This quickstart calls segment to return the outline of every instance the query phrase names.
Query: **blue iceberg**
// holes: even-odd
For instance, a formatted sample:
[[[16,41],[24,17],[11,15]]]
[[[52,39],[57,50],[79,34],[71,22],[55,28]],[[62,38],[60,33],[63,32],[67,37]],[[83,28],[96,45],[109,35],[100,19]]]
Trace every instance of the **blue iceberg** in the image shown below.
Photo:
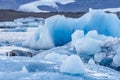
[[[37,30],[36,33],[40,33],[39,35],[38,34],[34,35],[30,41],[28,40],[28,43],[25,44],[25,46],[28,46],[34,49],[34,46],[38,48],[36,49],[45,49],[43,48],[47,49],[52,48],[55,46],[61,46],[71,41],[71,36],[74,31],[79,30],[83,30],[86,35],[89,31],[94,30],[95,30],[99,33],[97,34],[103,34],[107,36],[120,37],[120,30],[119,32],[120,25],[120,21],[116,14],[110,13],[105,13],[104,11],[98,10],[90,10],[90,11],[81,17],[76,19],[72,18],[67,18],[63,16],[59,15],[54,16],[49,18],[45,20],[45,23],[43,27],[47,27],[44,29],[48,28],[46,29],[48,30],[46,34],[42,33],[42,35],[41,32],[47,31],[43,29],[41,30]],[[36,36],[40,36],[44,36],[44,40],[39,37],[38,38],[40,39],[37,39],[39,42],[34,41],[35,40]],[[35,45],[31,45],[29,46],[29,44],[31,44],[33,42],[37,44]],[[47,46],[47,43],[50,43],[49,47],[45,46],[46,44]],[[45,39],[45,35],[47,37],[49,37],[49,39]],[[31,40],[34,40],[32,41],[31,43]],[[41,41],[42,39],[42,43]],[[44,43],[45,45],[43,45]],[[44,46],[41,46],[42,45]]]

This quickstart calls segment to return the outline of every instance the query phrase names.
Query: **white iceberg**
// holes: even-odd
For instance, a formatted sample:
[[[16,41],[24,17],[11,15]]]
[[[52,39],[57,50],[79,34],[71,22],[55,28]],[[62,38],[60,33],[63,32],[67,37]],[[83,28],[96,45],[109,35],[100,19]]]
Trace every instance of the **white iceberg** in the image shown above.
[[[77,53],[79,54],[83,54],[92,55],[100,51],[101,50],[99,42],[97,40],[90,38],[80,38],[82,39],[78,39],[75,44],[75,48]]]
[[[46,49],[53,48],[54,47],[54,43],[52,41],[47,28],[44,26],[39,26],[39,28],[33,36],[29,39],[22,43],[24,44],[21,44],[25,47],[28,47],[34,49]]]
[[[69,57],[64,61],[63,62],[63,63],[60,68],[60,71],[63,72],[73,74],[81,74],[85,73],[85,67],[80,57],[76,55],[72,55]]]
[[[72,39],[71,46],[74,46],[77,40],[84,37],[84,31],[82,30],[77,30],[71,35]]]

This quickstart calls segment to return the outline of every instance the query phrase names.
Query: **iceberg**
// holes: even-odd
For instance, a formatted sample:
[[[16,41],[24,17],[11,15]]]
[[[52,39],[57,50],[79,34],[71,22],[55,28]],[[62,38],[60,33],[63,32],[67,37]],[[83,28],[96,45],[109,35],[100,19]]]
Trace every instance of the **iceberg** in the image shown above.
[[[89,9],[91,10],[80,18],[78,20],[79,23],[78,22],[79,27],[78,25],[78,29],[80,27],[82,27],[85,32],[86,33],[91,30],[98,30],[96,31],[100,34],[103,34],[109,36],[120,37],[119,30],[120,21],[116,14],[110,13],[105,13],[104,11],[100,10],[95,10]],[[81,23],[83,25],[80,26]],[[86,19],[87,18],[89,19]],[[85,19],[87,20],[84,20]]]
[[[85,35],[86,34],[87,34],[86,36],[94,38],[100,40],[105,40],[111,37],[104,37],[107,36],[118,37],[118,38],[120,37],[119,26],[120,28],[119,24],[120,26],[120,21],[116,14],[110,13],[105,13],[104,11],[98,10],[91,10],[90,8],[90,11],[81,17],[76,19],[72,18],[67,18],[63,16],[59,15],[53,16],[49,18],[46,19],[45,22],[44,26],[45,28],[41,30],[42,29],[37,30],[36,33],[33,37],[34,40],[30,39],[34,42],[34,44],[30,42],[26,44],[28,45],[26,46],[33,48],[34,50],[34,47],[40,49],[47,49],[51,48],[55,46],[61,46],[71,41],[72,40],[71,35],[77,30],[83,30]],[[37,40],[36,38],[37,36],[42,37]],[[98,34],[105,34],[103,35],[102,35],[98,37]],[[88,32],[90,31],[92,30],[92,32]],[[33,44],[32,46],[29,44]],[[47,45],[49,46],[45,46],[45,44]],[[82,32],[81,37],[83,34]],[[46,31],[45,32],[45,33],[42,32]],[[77,38],[77,33],[76,36]],[[36,42],[37,41],[39,42]]]
[[[95,39],[89,38],[80,38],[82,39],[78,39],[75,44],[75,47],[77,54],[83,54],[88,55],[92,55],[100,51],[101,50],[99,42]]]
[[[74,31],[73,28],[75,25],[76,20],[71,18],[67,18],[63,16],[57,15],[55,16],[54,16],[50,18],[48,18],[45,22],[45,26],[49,27],[48,28],[48,30],[53,42],[54,42],[55,46],[62,46],[64,44],[69,43],[67,42],[71,41],[71,35]]]
[[[71,35],[72,39],[71,46],[75,46],[74,45],[78,39],[85,37],[84,36],[84,31],[82,30],[77,30]]]
[[[37,49],[35,50],[40,49],[47,49],[55,47],[54,46],[53,42],[52,41],[47,28],[42,26],[39,26],[39,28],[32,37],[24,42],[23,43],[22,45],[25,47],[30,47],[28,48]]]
[[[67,58],[67,59],[63,61],[63,63],[60,68],[60,71],[63,72],[73,74],[81,74],[85,73],[85,67],[80,57],[76,55],[71,55],[71,56]]]

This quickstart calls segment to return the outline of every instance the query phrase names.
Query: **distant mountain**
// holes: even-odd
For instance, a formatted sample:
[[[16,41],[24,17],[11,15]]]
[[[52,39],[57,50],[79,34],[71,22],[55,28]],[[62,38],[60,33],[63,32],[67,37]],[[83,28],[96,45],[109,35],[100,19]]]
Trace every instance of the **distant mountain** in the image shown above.
[[[37,0],[0,0],[0,9],[11,9],[18,10],[19,6],[23,4],[29,3]]]
[[[10,9],[19,10],[25,12],[79,12],[83,11],[85,12],[89,10],[89,8],[98,9],[114,8],[120,8],[120,0],[0,0],[0,9]]]
[[[85,12],[89,10],[89,8],[98,9],[113,8],[119,8],[120,6],[120,0],[58,0],[51,0],[51,3],[50,0],[49,1],[48,3],[47,0],[46,1],[44,0],[38,0],[40,1],[36,1],[29,3],[25,4],[20,6],[19,10],[29,12],[50,12],[48,11],[57,12],[55,11],[60,12],[76,12],[83,11]],[[67,2],[65,4],[64,3],[65,1]],[[63,3],[61,2],[64,1]],[[68,2],[66,1],[68,1],[70,2]]]

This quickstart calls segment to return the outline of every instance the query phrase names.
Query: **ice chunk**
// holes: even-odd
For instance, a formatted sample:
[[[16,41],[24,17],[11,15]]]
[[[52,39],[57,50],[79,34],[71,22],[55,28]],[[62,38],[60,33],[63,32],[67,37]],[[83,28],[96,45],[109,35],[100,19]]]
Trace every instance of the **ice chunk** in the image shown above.
[[[111,36],[120,37],[119,31],[118,28],[119,30],[120,21],[116,14],[112,14],[111,12],[111,14],[103,12],[105,11],[97,10],[93,10],[88,13],[87,14],[91,15],[91,16],[88,23],[87,22],[85,27],[84,25],[84,29],[86,33],[91,30],[97,30],[99,34],[106,34],[104,35]],[[85,15],[83,16],[87,16],[89,15]]]
[[[29,39],[22,43],[22,46],[34,49],[38,49],[38,48],[37,44],[38,46],[37,41],[39,40],[40,32],[40,28],[38,28],[38,30],[33,34],[35,35],[32,35]]]
[[[116,67],[120,67],[120,54],[116,54],[113,58],[113,65]]]
[[[25,18],[19,18],[14,20],[14,22],[16,22],[27,23],[35,21],[35,18],[33,17],[27,17]]]
[[[97,40],[90,38],[83,38],[79,39],[76,41],[75,48],[78,54],[83,54],[92,55],[100,51],[101,50],[99,42]]]
[[[73,74],[81,74],[85,73],[85,67],[80,57],[76,55],[72,55],[69,57],[64,61],[63,62],[63,63],[60,68],[60,71],[63,72]]]
[[[120,67],[120,48],[118,48],[117,53],[113,58],[113,65],[116,67]]]
[[[88,62],[88,64],[93,65],[95,65],[95,61],[92,59],[91,58]]]
[[[19,26],[21,28],[26,27],[24,28],[31,27],[38,27],[39,25],[43,25],[44,23],[44,19],[43,18],[39,18],[29,17],[27,18],[20,18],[13,21],[18,25],[16,26]],[[20,25],[20,23],[21,23],[21,24]]]
[[[27,73],[28,71],[25,66],[23,66],[22,71],[23,72]]]
[[[56,46],[60,46],[69,42],[70,40],[71,42],[71,36],[74,30],[73,29],[74,25],[75,27],[76,25],[75,26],[76,20],[71,18],[67,18],[63,16],[57,15],[52,17],[48,18],[45,22],[46,27],[47,26],[51,37],[55,45]]]
[[[38,48],[41,49],[47,49],[55,47],[54,46],[54,45],[53,41],[52,41],[47,28],[45,27],[41,27],[40,32],[39,39],[37,43],[38,44]]]
[[[91,37],[91,38],[103,41],[104,40],[111,39],[113,37],[107,36],[106,36],[98,34],[99,33],[95,30],[91,30],[93,31],[89,31],[85,36],[86,37]]]
[[[117,53],[120,53],[119,46],[120,48],[120,43],[119,42],[113,45],[111,45],[111,46],[113,50],[113,51],[117,51]]]
[[[57,53],[50,53],[52,54],[48,54],[44,59],[48,61],[58,62],[62,62],[64,60],[69,56],[65,55],[61,55]]]
[[[24,42],[23,41],[23,46],[28,47],[34,49],[48,49],[54,47],[54,43],[52,41],[48,31],[48,30],[49,29],[44,26],[39,26],[39,28],[36,32],[31,38]]]
[[[14,28],[18,26],[18,23],[13,22],[9,21],[5,21],[7,22],[0,22],[0,28]],[[19,23],[19,25],[20,25],[20,24]]]
[[[78,39],[85,37],[84,36],[84,31],[82,30],[77,30],[72,34],[71,38],[72,36],[72,40],[71,45],[74,46],[74,45]]]
[[[25,25],[29,27],[29,26],[32,27],[38,27],[39,23],[37,22],[30,22],[25,24],[23,25]]]
[[[94,56],[94,58],[95,62],[99,62],[98,63],[102,61],[102,58],[103,60],[106,56],[106,53],[102,52],[98,53],[97,52]]]

